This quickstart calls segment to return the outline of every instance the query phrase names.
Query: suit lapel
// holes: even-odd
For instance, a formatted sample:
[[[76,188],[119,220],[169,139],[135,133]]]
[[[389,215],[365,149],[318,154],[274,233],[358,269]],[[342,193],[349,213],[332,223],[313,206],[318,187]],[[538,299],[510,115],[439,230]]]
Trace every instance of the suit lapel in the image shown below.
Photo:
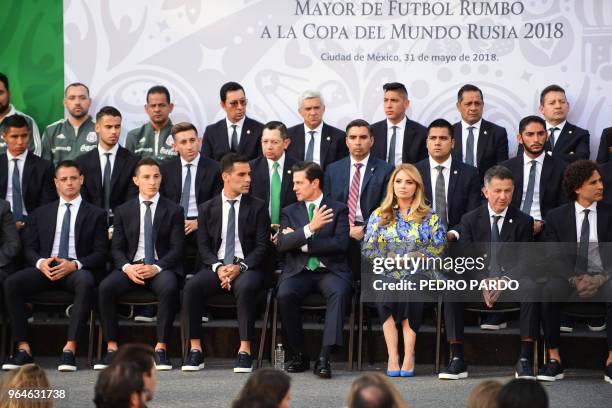
[[[213,226],[214,228],[214,233],[213,237],[219,237],[219,244],[223,238],[222,235],[222,220],[223,216],[222,209],[222,195],[218,195],[213,203],[211,210],[212,216],[215,223]]]
[[[75,222],[74,232],[75,240],[74,245],[75,243],[75,250],[77,258],[79,253],[79,244],[81,241],[81,228],[87,216],[88,208],[86,201],[81,201],[80,207],[79,207],[77,215]]]
[[[98,148],[93,150],[94,153],[92,158],[93,164],[92,162],[93,177],[96,189],[101,194],[103,189],[102,182],[102,163],[100,162],[100,158],[98,152]],[[116,159],[115,164],[115,170],[117,167],[118,161]],[[111,176],[111,187],[112,185],[112,174]],[[118,173],[117,171],[112,173]]]
[[[238,235],[241,246],[244,241],[245,243],[244,236],[244,226],[248,225],[249,221],[250,205],[250,196],[243,194],[242,196],[238,214]],[[244,247],[243,250],[244,253]]]
[[[477,158],[476,163],[480,164],[483,156],[486,149],[486,146],[490,139],[488,136],[488,129],[489,127],[483,119],[481,122],[481,127],[479,133],[478,141],[477,146]]]
[[[567,121],[566,124],[558,135],[553,148],[553,152],[557,152],[565,150],[565,145],[567,145],[573,131],[574,126]]]
[[[229,136],[227,123],[226,119],[222,119],[219,123],[219,124],[221,128],[220,134],[224,137],[222,137],[221,146],[221,150],[225,151],[229,151],[230,149]],[[246,119],[245,121],[245,127],[246,125]],[[243,128],[244,130],[244,125]]]
[[[491,223],[488,210],[488,206],[485,204],[480,207],[479,216],[478,214],[479,220],[478,225],[482,228],[481,233],[483,238],[482,239],[483,242],[491,242]]]
[[[22,191],[22,197],[24,201],[27,200],[28,194],[27,196],[29,185],[30,183],[26,182],[31,179],[33,167],[33,153],[29,152],[27,153],[23,169],[22,181],[21,185]]]
[[[362,194],[366,189],[369,182],[373,175],[374,175],[376,168],[374,157],[370,155],[366,164],[366,168],[364,169],[365,173],[363,177],[363,180],[360,191],[360,198],[362,199],[364,198]]]
[[[45,231],[41,236],[49,237],[50,241],[49,251],[52,251],[53,243],[55,235],[56,229],[57,218],[60,201],[56,200],[53,205],[51,214],[48,214],[48,217],[45,218],[45,223],[43,227]]]
[[[410,125],[410,121],[406,117],[406,123],[403,137],[402,152],[402,162],[406,163],[410,161],[408,156],[409,150],[413,143],[414,137],[414,131]]]
[[[320,147],[320,161],[322,168],[326,162],[327,156],[329,154],[330,150],[331,141],[331,137],[327,136],[327,124],[323,123],[321,134]]]
[[[0,155],[0,168],[3,169],[0,173],[0,197],[6,197],[8,182],[8,158],[5,152],[5,154]],[[28,161],[26,158],[26,165],[24,165],[24,174]],[[24,194],[25,196],[25,191]]]
[[[305,132],[304,125],[302,124],[298,126],[297,132],[297,136],[296,140],[292,140],[291,142],[295,147],[296,158],[300,161],[304,159],[305,155]]]
[[[341,168],[341,173],[339,174],[340,178],[339,182],[342,187],[342,201],[346,203],[348,202],[348,197],[350,189],[350,182],[351,184],[350,175],[350,165],[351,167],[350,155],[344,159],[346,161]]]
[[[451,161],[451,165],[449,179],[449,185],[447,195],[447,203],[450,203],[450,197],[454,197],[454,193],[458,180],[461,175],[461,170],[456,160],[452,159]],[[448,209],[450,210],[451,205],[448,205]]]
[[[205,178],[207,174],[205,163],[201,154],[200,157],[197,168],[195,180],[195,189],[196,202],[199,203],[200,201],[198,198],[200,193],[200,189],[204,182]],[[182,168],[181,170],[181,177],[182,175]],[[181,189],[182,192],[182,186]]]
[[[287,205],[285,202],[285,198],[291,193],[292,187],[292,174],[291,167],[293,166],[294,162],[288,159],[288,157],[285,152],[285,160],[283,168],[283,172],[281,180],[281,207]],[[269,182],[266,187],[269,189]]]
[[[544,152],[544,159],[541,173],[540,177],[539,190],[539,198],[540,208],[541,208],[544,200],[545,194],[547,188],[548,180],[550,180],[553,168],[553,163],[551,158]]]
[[[251,126],[250,119],[246,116],[244,121],[243,126],[241,130],[240,141],[238,145],[238,151],[243,152],[246,150],[246,146],[250,143],[250,136],[252,131]]]
[[[462,151],[462,129],[461,122],[455,124],[453,128],[455,142],[453,150],[453,155],[457,160],[462,161],[463,156]]]
[[[518,200],[515,201],[515,203],[519,208],[521,205],[523,190],[524,176],[524,158],[523,153],[519,153],[517,159],[518,167],[514,173],[515,181],[515,194],[517,194]],[[542,190],[540,184],[540,196]],[[541,181],[544,180],[541,176]]]
[[[504,218],[502,228],[500,235],[500,242],[511,242],[514,235],[515,228],[516,222],[515,218],[517,214],[514,210],[514,207],[509,207],[505,217]]]
[[[423,172],[422,176],[425,189],[426,196],[430,199],[428,200],[433,203],[433,188],[431,182],[431,171],[430,166],[429,159],[427,159],[423,168]],[[449,195],[448,195],[450,198],[450,187],[449,190]]]
[[[161,196],[158,201],[157,206],[154,217],[153,226],[153,241],[156,247],[156,242],[161,224],[165,218],[168,211],[166,206]]]
[[[125,149],[119,145],[116,155],[114,164],[111,175],[111,192],[116,184],[119,178],[119,174],[123,174],[123,169],[125,165],[126,161],[125,157],[126,155]],[[101,180],[101,175],[97,178]],[[98,151],[95,148],[94,151]],[[100,168],[101,170],[101,165]]]

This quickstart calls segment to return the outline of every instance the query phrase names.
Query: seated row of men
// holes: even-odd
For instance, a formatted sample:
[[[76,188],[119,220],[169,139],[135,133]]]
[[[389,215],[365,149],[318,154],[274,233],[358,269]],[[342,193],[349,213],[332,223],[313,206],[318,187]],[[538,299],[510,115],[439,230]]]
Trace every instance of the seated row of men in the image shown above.
[[[26,333],[25,303],[31,294],[54,286],[75,292],[75,303],[60,369],[75,370],[76,339],[91,309],[94,287],[99,282],[99,307],[108,351],[97,367],[104,368],[117,348],[116,300],[125,292],[143,285],[157,294],[159,303],[156,357],[159,369],[172,367],[165,350],[178,301],[178,292],[183,276],[183,255],[190,249],[200,257],[196,275],[185,283],[183,305],[189,319],[190,352],[182,368],[187,371],[202,369],[201,318],[205,298],[227,290],[236,295],[241,342],[235,372],[248,372],[253,368],[250,347],[253,334],[255,295],[264,287],[276,266],[269,261],[270,242],[286,257],[277,292],[286,342],[292,356],[288,371],[305,371],[311,362],[304,352],[299,306],[304,296],[317,287],[328,300],[321,353],[314,368],[317,375],[327,378],[331,376],[329,357],[333,348],[342,344],[342,326],[352,281],[346,251],[358,251],[350,260],[359,259],[359,242],[364,237],[364,224],[385,196],[394,167],[370,153],[375,144],[373,128],[365,121],[355,119],[347,127],[346,146],[350,155],[328,166],[325,172],[313,162],[300,163],[286,152],[291,140],[283,123],[271,122],[265,126],[261,141],[263,156],[249,162],[234,154],[226,155],[219,164],[199,154],[199,139],[194,126],[183,122],[172,127],[173,145],[180,157],[160,165],[151,158],[139,160],[117,144],[121,117],[116,109],[107,107],[98,112],[96,125],[100,146],[76,162],[64,161],[54,170],[55,192],[46,177],[53,172],[52,165],[26,151],[28,140],[27,124],[17,114],[7,120],[5,138],[13,165],[0,163],[0,172],[8,170],[6,197],[17,221],[8,223],[9,205],[3,205],[3,272],[23,242],[23,254],[28,267],[3,277],[7,308],[14,326],[17,351],[5,368],[12,368],[32,360]],[[544,152],[548,136],[544,120],[531,115],[520,122],[518,139],[524,153],[503,163],[511,170],[512,188],[504,188],[505,199],[490,207],[501,213],[511,204],[535,219],[532,234],[539,237],[547,227],[548,212],[564,203],[561,185],[566,162]],[[426,131],[428,158],[416,164],[422,177],[426,197],[449,230],[447,239],[453,241],[465,234],[456,230],[463,218],[486,207],[480,206],[480,178],[476,169],[451,156],[455,140],[452,126],[444,120],[435,120]],[[462,312],[447,306],[447,326],[456,325],[448,331],[453,354],[446,378],[460,378],[468,374],[462,358]],[[111,252],[115,270],[106,272],[108,220],[113,224]],[[584,180],[578,177],[578,189],[594,175],[612,174],[594,167]],[[552,322],[550,331],[551,357],[555,354],[554,330],[560,324]],[[598,193],[603,193],[600,176],[595,182]],[[494,180],[507,181],[509,177],[499,173]]]

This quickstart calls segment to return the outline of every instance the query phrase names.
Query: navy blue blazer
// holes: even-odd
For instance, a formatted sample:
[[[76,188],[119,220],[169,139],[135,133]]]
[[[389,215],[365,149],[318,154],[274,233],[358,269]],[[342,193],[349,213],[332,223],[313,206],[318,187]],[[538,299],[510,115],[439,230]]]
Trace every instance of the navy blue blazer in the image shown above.
[[[52,162],[41,158],[37,156],[32,152],[28,152],[24,165],[22,177],[22,195],[26,211],[30,214],[36,209],[42,205],[46,204],[58,199],[54,183],[54,167]],[[0,155],[0,198],[6,198],[8,182],[8,158],[6,153]]]
[[[415,163],[424,159],[428,156],[426,146],[427,128],[420,124],[407,118],[404,131],[403,140],[402,163]],[[372,126],[375,141],[371,151],[374,156],[385,161],[387,160],[387,136],[388,132],[387,123],[387,119],[374,123]]]
[[[450,177],[448,183],[447,202],[448,230],[456,230],[460,235],[459,226],[462,216],[478,207],[481,203],[480,179],[476,168],[453,158],[451,162]],[[431,174],[429,158],[414,164],[420,173],[424,183],[426,197],[430,204],[433,203],[433,188],[431,182]]]
[[[182,270],[184,235],[184,215],[182,207],[161,196],[160,196],[155,212],[153,222],[153,239],[158,259],[155,263],[162,269],[172,269],[177,275],[182,276]],[[132,263],[138,247],[140,231],[140,203],[138,197],[126,202],[116,208],[114,215],[114,229],[112,241],[112,255],[115,267],[120,269],[126,264]]]
[[[324,170],[329,164],[348,156],[348,149],[345,141],[346,135],[344,131],[324,123],[323,124],[320,142],[320,165]],[[301,123],[288,129],[287,132],[292,141],[287,149],[287,154],[292,156],[301,162],[304,158],[306,150],[306,138],[304,124]]]
[[[280,277],[281,281],[302,272],[305,268],[309,257],[316,256],[330,272],[334,273],[348,282],[352,282],[351,273],[346,258],[349,242],[348,208],[343,204],[324,196],[320,204],[332,209],[334,213],[333,221],[307,239],[304,234],[303,227],[309,223],[307,210],[304,202],[297,202],[282,209],[280,231],[288,227],[293,228],[293,232],[286,234],[280,233],[278,238],[277,251],[286,253],[284,267]],[[308,252],[301,252],[301,246],[308,244]]]
[[[84,200],[82,200],[75,222],[75,250],[78,261],[82,264],[83,268],[95,273],[104,273],[105,269],[108,249],[106,212]],[[50,258],[55,236],[59,199],[40,207],[31,214],[25,228],[23,236],[23,246],[26,262],[30,265],[35,266],[37,261],[42,258]]]
[[[361,169],[363,173],[363,181],[361,185],[360,198],[360,207],[366,225],[370,215],[377,207],[379,207],[386,194],[386,191],[390,176],[394,169],[393,166],[382,160],[370,155],[366,167]],[[350,177],[350,170],[351,160],[349,156],[332,164],[325,170],[324,189],[325,195],[334,200],[348,205],[348,199],[351,180]]]
[[[567,121],[560,134],[556,135],[556,140],[552,151],[553,155],[562,159],[570,163],[577,160],[584,159],[589,159],[590,155],[590,138],[589,131],[576,126],[568,122]],[[523,150],[523,146],[519,144],[517,154],[518,155],[522,154]]]
[[[201,204],[220,193],[223,185],[221,177],[219,163],[200,154],[197,169],[194,187],[197,205]],[[175,203],[180,205],[182,192],[182,165],[180,157],[176,157],[165,161],[162,165],[161,169],[162,173],[162,182],[160,188],[160,194]]]
[[[483,179],[485,173],[489,168],[502,162],[508,159],[508,140],[507,133],[505,128],[483,119],[482,118],[476,150],[476,163],[481,180]],[[462,123],[458,122],[453,125],[455,143],[453,151],[453,157],[459,161],[463,161],[462,128]]]
[[[612,161],[600,165],[602,179],[604,186],[604,201],[612,205]]]
[[[269,209],[270,195],[270,177],[267,159],[263,156],[261,156],[249,162],[251,170],[251,181],[249,194],[265,202],[265,207]],[[293,190],[293,178],[291,168],[298,160],[285,153],[285,159],[283,167],[283,173],[281,177],[281,202],[280,207],[283,208],[297,201],[295,193]]]
[[[111,175],[111,187],[110,206],[113,211],[117,206],[138,195],[138,188],[133,182],[133,178],[136,165],[140,157],[134,154],[121,146],[119,146]],[[104,208],[104,198],[102,182],[102,170],[105,163],[100,164],[99,150],[96,148],[78,157],[76,160],[80,167],[84,176],[84,182],[81,189],[81,194],[85,200],[99,207]]]
[[[600,142],[598,150],[597,158],[596,159],[597,163],[602,164],[611,161],[612,154],[608,148],[612,145],[611,140],[612,142],[612,127],[608,127],[603,130],[601,135]]]
[[[206,127],[203,137],[201,152],[203,156],[219,161],[226,154],[230,152],[230,146],[226,119],[225,118],[217,122]],[[264,125],[259,122],[248,117],[245,117],[238,146],[237,153],[245,156],[247,160],[251,160],[261,155],[261,136]]]

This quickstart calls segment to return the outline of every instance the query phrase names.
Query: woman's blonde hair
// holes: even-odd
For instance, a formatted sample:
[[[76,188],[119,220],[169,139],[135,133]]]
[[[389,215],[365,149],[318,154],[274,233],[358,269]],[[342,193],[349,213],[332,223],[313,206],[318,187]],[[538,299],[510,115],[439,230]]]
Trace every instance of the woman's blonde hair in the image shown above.
[[[407,220],[412,220],[418,223],[430,212],[430,208],[425,199],[424,184],[421,176],[416,167],[411,164],[404,163],[397,166],[391,175],[388,183],[386,195],[381,205],[381,221],[380,225],[384,227],[392,223],[395,219],[394,207],[396,206],[397,202],[394,191],[394,186],[395,180],[399,172],[403,171],[417,184],[416,188],[408,216]]]
[[[363,375],[356,379],[351,385],[347,400],[349,408],[351,408],[354,404],[355,393],[365,387],[371,385],[377,385],[386,389],[392,397],[393,403],[393,408],[408,408],[408,406],[395,386],[384,376],[379,373],[371,372]]]
[[[39,366],[35,364],[26,364],[11,373],[10,377],[3,378],[2,385],[2,394],[0,398],[0,406],[8,408],[46,408],[53,407],[53,399],[33,399],[9,398],[8,390],[37,390],[50,389],[50,385],[44,370]]]
[[[467,408],[498,408],[497,396],[502,387],[500,382],[493,380],[484,380],[474,387],[467,401]]]

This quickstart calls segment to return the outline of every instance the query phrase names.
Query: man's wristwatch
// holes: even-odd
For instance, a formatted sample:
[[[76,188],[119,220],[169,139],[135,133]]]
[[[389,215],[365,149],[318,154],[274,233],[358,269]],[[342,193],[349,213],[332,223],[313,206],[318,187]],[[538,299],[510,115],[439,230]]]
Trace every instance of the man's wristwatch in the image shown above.
[[[244,273],[248,268],[248,267],[244,262],[240,262],[239,265],[241,274],[242,273]]]

